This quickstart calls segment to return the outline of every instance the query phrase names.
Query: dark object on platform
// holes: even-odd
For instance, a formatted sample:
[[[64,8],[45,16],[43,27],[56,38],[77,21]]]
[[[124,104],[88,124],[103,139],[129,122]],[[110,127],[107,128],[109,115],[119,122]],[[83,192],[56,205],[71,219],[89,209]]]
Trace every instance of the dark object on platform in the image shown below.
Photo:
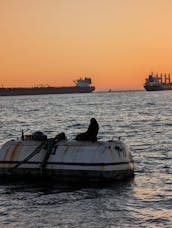
[[[55,136],[55,141],[59,142],[60,141],[68,139],[67,138],[64,132],[62,132],[58,134]]]
[[[97,136],[99,128],[99,126],[95,118],[91,118],[90,123],[90,124],[87,131],[83,133],[81,133],[76,136],[76,140],[81,141],[89,141],[96,142],[97,140]]]
[[[32,139],[36,141],[43,141],[47,139],[47,136],[45,135],[40,131],[37,131],[32,134]]]

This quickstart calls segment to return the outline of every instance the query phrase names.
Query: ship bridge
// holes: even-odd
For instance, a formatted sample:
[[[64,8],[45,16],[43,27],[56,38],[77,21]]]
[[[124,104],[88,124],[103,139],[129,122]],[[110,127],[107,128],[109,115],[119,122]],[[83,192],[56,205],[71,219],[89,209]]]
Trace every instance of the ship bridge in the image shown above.
[[[75,86],[82,87],[89,87],[91,84],[91,78],[90,78],[84,77],[86,78],[81,78],[73,82],[77,85]]]

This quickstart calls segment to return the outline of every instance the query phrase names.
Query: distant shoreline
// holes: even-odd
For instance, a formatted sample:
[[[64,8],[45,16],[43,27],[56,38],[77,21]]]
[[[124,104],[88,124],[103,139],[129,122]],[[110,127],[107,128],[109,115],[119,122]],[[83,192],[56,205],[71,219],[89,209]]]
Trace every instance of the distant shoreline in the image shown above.
[[[138,90],[133,89],[131,90],[110,90],[112,91],[106,90],[99,90],[92,92],[95,93],[108,93],[121,92],[141,92],[146,90],[142,89],[136,89]]]

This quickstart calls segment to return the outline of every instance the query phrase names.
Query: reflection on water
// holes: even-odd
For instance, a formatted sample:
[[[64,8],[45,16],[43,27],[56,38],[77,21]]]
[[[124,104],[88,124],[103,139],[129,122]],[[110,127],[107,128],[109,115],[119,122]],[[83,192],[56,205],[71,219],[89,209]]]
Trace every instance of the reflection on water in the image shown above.
[[[30,219],[32,220],[32,225],[41,221],[41,225],[51,224],[51,226],[62,225],[72,226],[75,224],[76,227],[82,226],[83,221],[87,227],[92,225],[90,224],[99,224],[101,228],[106,225],[109,219],[117,220],[121,212],[126,214],[128,214],[127,209],[123,212],[121,201],[127,203],[129,192],[133,191],[132,188],[133,182],[131,181],[120,183],[119,181],[115,184],[87,184],[77,185],[72,183],[70,184],[62,183],[58,184],[43,182],[36,183],[22,182],[8,184],[1,184],[1,190],[0,194],[1,204],[1,224],[22,224],[27,226]],[[117,214],[114,219],[113,213]],[[25,221],[21,220],[24,218]]]
[[[74,138],[76,134],[86,129],[89,123],[90,117],[96,117],[100,125],[99,140],[107,140],[121,136],[124,141],[132,146],[135,163],[135,179],[125,182],[117,182],[109,184],[91,184],[57,183],[37,181],[35,182],[12,181],[1,179],[0,188],[0,221],[3,227],[119,227],[172,227],[172,194],[171,190],[172,184],[171,158],[172,144],[172,100],[171,91],[150,93],[144,92],[137,92],[98,93],[88,94],[58,95],[9,97],[0,97],[0,108],[1,112],[0,125],[0,144],[7,140],[20,136],[22,128],[25,132],[30,133],[36,130],[42,130],[50,137],[55,136],[58,132],[64,131],[69,139]]]

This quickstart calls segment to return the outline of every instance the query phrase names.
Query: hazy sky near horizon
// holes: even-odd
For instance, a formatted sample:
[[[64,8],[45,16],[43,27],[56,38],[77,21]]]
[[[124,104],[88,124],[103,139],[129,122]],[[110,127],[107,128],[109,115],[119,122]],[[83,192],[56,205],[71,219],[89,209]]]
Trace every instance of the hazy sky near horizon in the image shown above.
[[[0,83],[6,86],[32,86],[37,84],[62,85],[72,85],[74,80],[85,75],[91,77],[98,90],[103,89],[137,89],[142,88],[145,78],[149,72],[161,73],[172,73],[172,0],[0,0]]]

